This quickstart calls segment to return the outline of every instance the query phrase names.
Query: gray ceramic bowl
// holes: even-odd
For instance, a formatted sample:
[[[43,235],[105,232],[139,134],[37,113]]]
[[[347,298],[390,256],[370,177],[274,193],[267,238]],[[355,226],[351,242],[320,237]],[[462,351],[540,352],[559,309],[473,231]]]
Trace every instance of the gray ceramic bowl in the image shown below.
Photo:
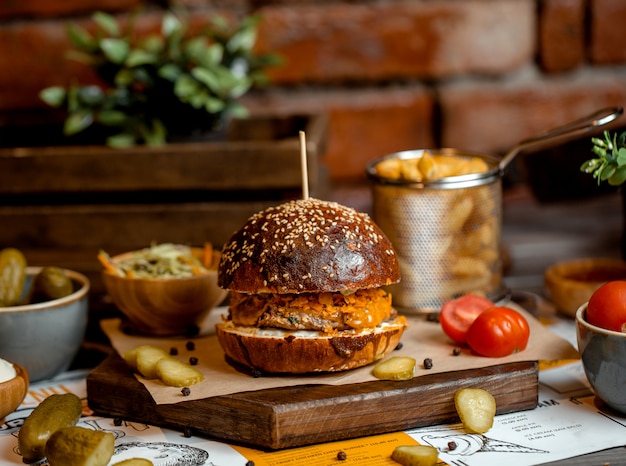
[[[577,342],[586,376],[597,397],[610,407],[626,415],[626,334],[600,328],[590,324],[585,320],[587,305],[586,303],[576,311]]]
[[[40,303],[7,307],[0,307],[0,358],[12,361],[26,368],[32,382],[50,378],[67,369],[77,353],[83,340],[87,324],[89,281],[84,275],[70,270],[64,270],[73,282],[75,291],[70,295],[62,298]],[[40,271],[42,267],[28,267],[24,294],[29,288],[35,275]]]

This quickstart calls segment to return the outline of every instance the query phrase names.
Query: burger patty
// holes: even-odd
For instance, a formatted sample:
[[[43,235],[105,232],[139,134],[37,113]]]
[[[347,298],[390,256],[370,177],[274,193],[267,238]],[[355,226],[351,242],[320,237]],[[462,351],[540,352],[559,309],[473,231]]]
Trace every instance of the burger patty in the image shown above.
[[[312,330],[331,332],[340,330],[372,328],[384,321],[395,318],[397,313],[392,306],[390,294],[379,288],[359,290],[349,294],[334,292],[290,294],[261,294],[231,293],[229,312],[230,318],[235,325],[278,328],[296,330]]]

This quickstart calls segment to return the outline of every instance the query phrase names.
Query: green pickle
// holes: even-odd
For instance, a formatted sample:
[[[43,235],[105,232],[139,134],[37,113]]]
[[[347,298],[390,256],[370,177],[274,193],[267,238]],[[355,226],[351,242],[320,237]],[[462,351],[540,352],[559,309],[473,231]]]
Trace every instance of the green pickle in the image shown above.
[[[22,293],[26,276],[26,268],[27,264],[24,255],[18,250],[14,248],[6,248],[0,251],[0,307],[12,306],[18,304]]]
[[[73,284],[63,269],[49,266],[43,268],[35,277],[33,288],[33,299],[36,301],[44,301],[61,298],[69,295],[73,293]]]
[[[82,404],[79,397],[71,393],[52,394],[38,405],[25,420],[18,434],[18,447],[25,463],[31,463],[44,459],[46,442],[54,432],[62,428],[76,425],[82,413]]]

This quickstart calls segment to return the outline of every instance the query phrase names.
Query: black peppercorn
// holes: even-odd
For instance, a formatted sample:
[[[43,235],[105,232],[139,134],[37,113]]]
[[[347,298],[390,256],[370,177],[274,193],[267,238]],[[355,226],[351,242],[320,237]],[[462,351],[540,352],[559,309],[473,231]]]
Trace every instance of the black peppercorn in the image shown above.
[[[186,427],[183,432],[183,434],[185,438],[189,438],[192,437],[193,433],[192,429],[190,427]]]
[[[188,387],[183,387],[181,390],[182,395],[185,396],[189,396],[191,392],[190,388]]]
[[[114,424],[114,426],[121,426],[123,422],[122,418],[115,418],[113,422]]]
[[[178,349],[175,347],[171,347],[169,351],[169,354],[173,356],[178,354]]]
[[[433,367],[433,363],[431,358],[425,358],[423,362],[423,365],[426,370],[430,369]]]
[[[395,350],[401,350],[403,347],[403,343],[401,342],[399,342],[395,348]]]
[[[452,451],[456,449],[457,447],[457,446],[456,442],[452,441],[451,441],[449,442],[448,443],[448,450]]]
[[[250,460],[247,461],[245,466],[255,466],[255,465],[254,461]]]
[[[189,360],[189,364],[193,366],[198,364],[198,358],[196,357],[190,357]]]
[[[343,451],[339,451],[337,454],[337,459],[341,461],[345,461],[347,459],[347,455],[346,452]]]
[[[461,348],[459,347],[455,347],[453,350],[452,354],[455,356],[459,356],[461,353]]]
[[[192,341],[188,341],[186,344],[186,349],[190,351],[196,350],[195,349],[195,343]]]

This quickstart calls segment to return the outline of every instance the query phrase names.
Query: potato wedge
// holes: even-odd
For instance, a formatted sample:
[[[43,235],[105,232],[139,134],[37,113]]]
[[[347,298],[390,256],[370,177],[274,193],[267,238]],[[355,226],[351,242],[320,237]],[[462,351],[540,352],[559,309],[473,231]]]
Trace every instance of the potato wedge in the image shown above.
[[[381,380],[411,380],[414,376],[414,369],[416,365],[416,361],[414,358],[403,356],[395,356],[380,362],[374,366],[372,373],[375,377]]]
[[[465,388],[457,391],[454,396],[456,410],[466,431],[470,433],[477,433],[481,434],[486,432],[492,427],[496,411],[496,402],[494,398],[488,391],[477,388]]]
[[[202,372],[188,364],[171,357],[166,357],[159,360],[156,365],[156,375],[163,383],[170,386],[181,387],[191,386],[200,382],[204,379]]]
[[[143,345],[136,348],[136,359],[137,371],[147,379],[154,379],[158,377],[156,371],[156,366],[159,360],[169,356],[168,352],[162,349],[148,345]]]
[[[50,466],[107,466],[114,453],[114,448],[115,436],[110,432],[90,429],[77,426],[73,426],[60,429],[54,432],[46,444],[45,451]]]
[[[391,458],[397,462],[404,466],[434,466],[438,460],[438,451],[435,447],[427,445],[412,445],[410,446],[399,446],[394,449]]]

